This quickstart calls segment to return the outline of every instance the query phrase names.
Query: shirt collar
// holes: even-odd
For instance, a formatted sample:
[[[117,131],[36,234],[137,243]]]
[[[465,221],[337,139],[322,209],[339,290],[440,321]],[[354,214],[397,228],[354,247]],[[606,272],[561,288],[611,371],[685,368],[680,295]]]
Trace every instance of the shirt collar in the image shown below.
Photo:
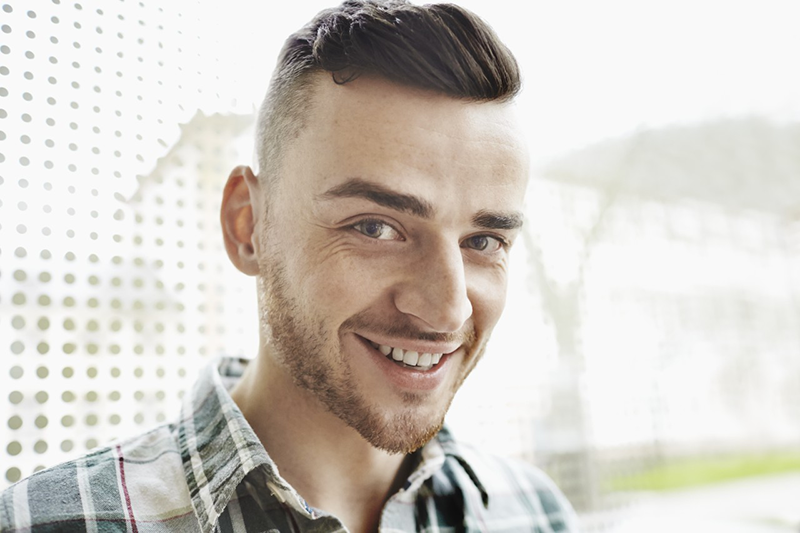
[[[414,468],[402,490],[409,495],[408,500],[413,499],[413,495],[419,487],[442,467],[447,457],[451,457],[458,462],[480,493],[483,505],[488,507],[489,495],[483,484],[467,459],[468,451],[458,444],[447,427],[443,426],[434,438],[419,451],[419,462]]]
[[[241,377],[248,363],[247,359],[225,357],[214,361],[203,369],[191,393],[186,395],[177,427],[180,452],[193,506],[204,533],[214,531],[219,517],[235,494],[237,486],[253,471],[258,471],[257,479],[261,480],[281,503],[312,519],[318,515],[280,475],[277,467],[231,397],[229,391]],[[429,478],[442,467],[447,456],[451,456],[458,461],[481,494],[484,505],[488,505],[488,494],[466,459],[463,451],[446,428],[442,428],[436,437],[419,451],[419,460],[402,491],[410,497]]]
[[[214,531],[219,517],[235,494],[236,488],[249,473],[260,467],[264,470],[267,486],[274,492],[293,492],[286,482],[280,478],[277,468],[229,394],[228,390],[238,380],[247,364],[247,360],[224,358],[216,360],[201,371],[199,378],[190,394],[185,397],[178,428],[179,446],[193,507],[204,532]]]

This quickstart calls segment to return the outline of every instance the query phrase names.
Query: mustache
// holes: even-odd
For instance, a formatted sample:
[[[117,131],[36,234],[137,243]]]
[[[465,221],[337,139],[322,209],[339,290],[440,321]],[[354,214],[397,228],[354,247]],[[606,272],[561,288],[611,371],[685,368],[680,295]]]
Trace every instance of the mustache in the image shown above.
[[[477,335],[471,322],[466,323],[458,332],[434,332],[421,330],[413,324],[409,317],[401,315],[389,322],[380,319],[370,312],[363,311],[345,320],[338,329],[340,335],[345,331],[357,330],[381,334],[388,336],[417,340],[436,342],[453,342],[470,346],[476,342]]]

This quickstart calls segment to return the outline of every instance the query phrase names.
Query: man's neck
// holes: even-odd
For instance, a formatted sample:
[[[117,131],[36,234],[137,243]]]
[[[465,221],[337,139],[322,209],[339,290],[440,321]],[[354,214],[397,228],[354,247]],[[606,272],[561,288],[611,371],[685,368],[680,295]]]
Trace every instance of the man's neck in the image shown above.
[[[380,514],[387,499],[402,486],[409,473],[407,457],[378,450],[337,417],[329,412],[308,392],[296,386],[288,375],[264,353],[250,363],[242,379],[232,391],[231,395],[278,468],[281,475],[311,506],[333,514],[342,520],[350,531],[376,531],[380,520]]]

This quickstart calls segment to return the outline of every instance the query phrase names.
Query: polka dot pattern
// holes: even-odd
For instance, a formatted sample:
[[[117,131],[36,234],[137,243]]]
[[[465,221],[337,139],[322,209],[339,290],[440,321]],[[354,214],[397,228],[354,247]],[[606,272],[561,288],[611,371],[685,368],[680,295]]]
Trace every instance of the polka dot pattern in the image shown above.
[[[233,79],[221,81],[213,43],[204,41],[212,14],[190,1],[171,5],[154,2],[117,2],[97,8],[68,0],[33,3],[11,0],[2,4],[0,59],[0,353],[4,354],[0,370],[0,488],[115,439],[132,435],[177,416],[183,394],[212,356],[253,354],[258,336],[252,282],[227,265],[217,221],[222,188],[229,168],[251,160],[251,130],[254,95]]]

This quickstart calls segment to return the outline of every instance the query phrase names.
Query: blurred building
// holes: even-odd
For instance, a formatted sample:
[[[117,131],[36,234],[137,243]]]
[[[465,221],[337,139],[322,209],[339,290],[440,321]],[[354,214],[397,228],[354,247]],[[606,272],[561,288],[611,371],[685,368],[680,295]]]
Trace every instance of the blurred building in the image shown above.
[[[536,430],[537,455],[552,463],[577,506],[589,509],[605,505],[598,499],[607,478],[678,458],[796,448],[800,440],[800,320],[796,218],[800,202],[800,126],[747,118],[649,131],[588,147],[551,164],[534,190],[531,278],[558,338],[560,360],[553,384],[552,405]]]

